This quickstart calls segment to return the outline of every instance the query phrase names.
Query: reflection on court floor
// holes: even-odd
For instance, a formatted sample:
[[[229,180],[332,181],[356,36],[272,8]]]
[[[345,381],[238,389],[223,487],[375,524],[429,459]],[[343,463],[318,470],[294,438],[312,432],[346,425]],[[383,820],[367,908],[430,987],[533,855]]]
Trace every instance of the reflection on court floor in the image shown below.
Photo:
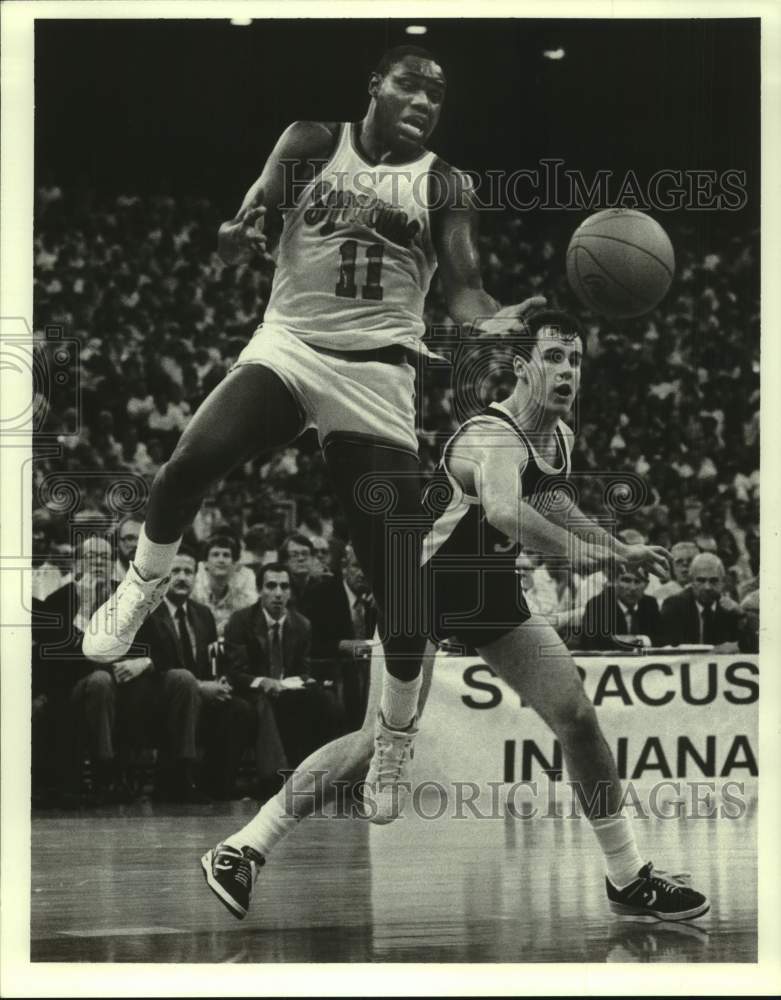
[[[740,819],[645,820],[637,823],[641,852],[663,869],[692,872],[695,883],[710,895],[713,909],[702,920],[684,925],[622,921],[610,914],[605,901],[601,860],[585,820],[547,819],[405,818],[383,829],[358,820],[307,820],[277,851],[262,871],[249,916],[241,923],[230,916],[206,889],[198,862],[201,852],[240,824],[255,807],[246,801],[226,807],[168,808],[145,806],[81,815],[40,814],[33,819],[32,961],[109,962],[756,962],[756,815],[753,809]]]

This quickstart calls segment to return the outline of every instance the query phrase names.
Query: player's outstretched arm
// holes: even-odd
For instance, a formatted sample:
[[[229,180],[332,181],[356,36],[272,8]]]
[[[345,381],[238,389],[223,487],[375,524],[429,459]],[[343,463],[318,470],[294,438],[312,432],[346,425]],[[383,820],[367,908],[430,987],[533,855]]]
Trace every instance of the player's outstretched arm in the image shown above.
[[[521,474],[528,457],[524,445],[510,429],[493,421],[472,426],[456,443],[450,455],[449,466],[452,473],[468,492],[478,495],[489,523],[509,538],[530,549],[570,562],[580,571],[591,571],[608,562],[610,554],[604,547],[588,543],[564,528],[553,523],[523,500],[521,493]]]
[[[282,215],[285,207],[294,204],[296,197],[317,169],[317,161],[323,161],[330,156],[335,143],[336,127],[333,123],[295,122],[286,129],[276,144],[265,165],[261,174],[248,191],[236,216],[221,225],[218,234],[218,251],[224,262],[230,264],[241,262],[254,254],[266,254],[268,237],[276,237],[282,229]]]
[[[517,333],[523,329],[522,318],[532,309],[543,306],[547,303],[543,296],[535,296],[521,303],[502,308],[483,288],[477,235],[478,231],[478,215],[471,182],[467,175],[448,167],[446,172],[438,174],[437,207],[432,214],[432,232],[437,253],[439,274],[450,315],[457,323],[471,327],[482,334],[501,336]]]

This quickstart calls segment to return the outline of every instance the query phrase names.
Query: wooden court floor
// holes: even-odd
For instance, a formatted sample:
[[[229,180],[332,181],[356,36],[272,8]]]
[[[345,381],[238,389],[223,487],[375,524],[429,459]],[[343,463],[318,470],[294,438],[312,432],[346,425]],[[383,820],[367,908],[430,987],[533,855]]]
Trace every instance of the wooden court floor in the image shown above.
[[[583,819],[438,819],[404,818],[385,828],[354,819],[308,819],[274,852],[257,882],[252,909],[245,921],[236,921],[206,889],[199,863],[200,853],[243,824],[255,809],[249,801],[226,805],[173,808],[147,804],[72,814],[39,813],[33,816],[31,960],[45,962],[245,963],[282,962],[756,962],[756,815],[752,810],[740,819],[645,820],[637,822],[641,852],[661,868],[690,871],[713,902],[708,916],[686,925],[627,922],[610,915],[605,902],[601,861],[591,832]]]

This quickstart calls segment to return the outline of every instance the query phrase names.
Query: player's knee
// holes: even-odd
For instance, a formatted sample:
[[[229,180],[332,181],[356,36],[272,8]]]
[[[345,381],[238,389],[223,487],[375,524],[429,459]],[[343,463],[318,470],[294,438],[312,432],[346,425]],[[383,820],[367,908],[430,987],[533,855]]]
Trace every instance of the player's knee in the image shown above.
[[[199,499],[200,494],[209,486],[204,477],[204,463],[197,458],[189,449],[177,449],[171,457],[160,468],[155,476],[153,484],[153,491],[162,492],[174,502],[181,500]]]

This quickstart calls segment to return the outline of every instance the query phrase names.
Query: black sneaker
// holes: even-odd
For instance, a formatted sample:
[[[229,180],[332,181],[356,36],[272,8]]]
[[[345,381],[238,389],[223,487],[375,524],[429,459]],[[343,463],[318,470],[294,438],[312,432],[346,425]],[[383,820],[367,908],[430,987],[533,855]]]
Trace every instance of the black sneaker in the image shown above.
[[[606,888],[611,910],[616,914],[638,918],[644,917],[659,920],[676,921],[693,919],[706,913],[710,907],[707,897],[689,886],[681,879],[654,870],[650,861],[638,872],[638,878],[622,889],[618,889],[606,877]]]
[[[254,882],[258,872],[265,862],[265,858],[253,849],[245,846],[241,850],[225,844],[219,844],[213,849],[208,851],[200,860],[208,886],[236,918],[242,919],[247,915]]]

